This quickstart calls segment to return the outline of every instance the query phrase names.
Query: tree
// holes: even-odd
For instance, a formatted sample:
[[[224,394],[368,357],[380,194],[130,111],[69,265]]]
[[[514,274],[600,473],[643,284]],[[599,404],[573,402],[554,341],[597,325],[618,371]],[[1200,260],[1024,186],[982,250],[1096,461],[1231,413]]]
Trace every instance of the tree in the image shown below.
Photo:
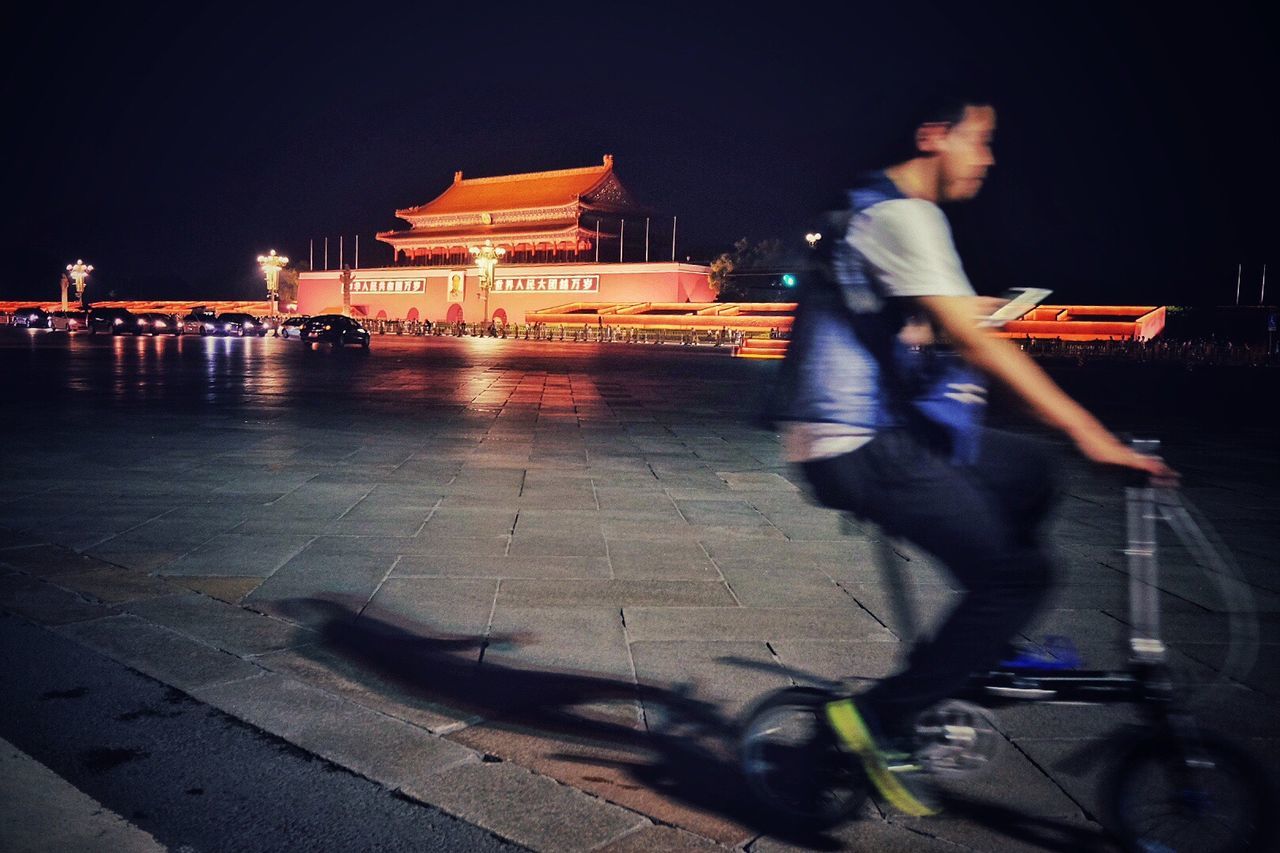
[[[719,299],[724,300],[742,297],[747,292],[749,276],[758,275],[763,270],[777,269],[783,262],[784,252],[782,241],[776,238],[765,239],[754,245],[744,236],[735,241],[732,252],[724,252],[711,261],[711,271],[708,277],[709,286]]]

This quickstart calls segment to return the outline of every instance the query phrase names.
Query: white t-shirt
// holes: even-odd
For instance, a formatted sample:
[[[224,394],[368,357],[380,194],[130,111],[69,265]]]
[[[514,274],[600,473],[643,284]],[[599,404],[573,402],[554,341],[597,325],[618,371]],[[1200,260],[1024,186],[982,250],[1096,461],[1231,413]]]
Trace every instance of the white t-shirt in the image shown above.
[[[975,292],[964,271],[945,215],[936,204],[923,199],[902,198],[880,201],[852,217],[845,239],[867,265],[866,272],[878,285],[879,295],[884,297],[973,296]],[[791,462],[802,462],[839,456],[857,449],[874,438],[874,430],[841,423],[819,422],[794,422],[783,427],[784,456]],[[864,292],[845,294],[851,309],[860,312],[882,307],[884,303]]]

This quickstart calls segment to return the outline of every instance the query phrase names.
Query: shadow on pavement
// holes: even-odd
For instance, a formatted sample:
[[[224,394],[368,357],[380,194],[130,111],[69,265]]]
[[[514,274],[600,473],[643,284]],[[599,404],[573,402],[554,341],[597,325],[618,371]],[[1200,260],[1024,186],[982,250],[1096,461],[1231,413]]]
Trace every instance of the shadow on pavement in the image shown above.
[[[273,603],[272,611],[318,630],[319,648],[352,662],[367,678],[364,686],[376,690],[391,682],[416,702],[483,719],[489,727],[534,734],[558,741],[598,745],[609,755],[555,754],[555,759],[615,768],[645,787],[685,806],[733,821],[750,830],[817,850],[837,850],[843,845],[831,835],[803,831],[769,821],[752,799],[740,775],[736,759],[738,722],[725,717],[711,704],[692,698],[689,686],[630,682],[579,672],[512,667],[484,659],[485,650],[509,648],[529,639],[518,634],[484,637],[427,634],[427,626],[354,615],[361,605],[335,597],[290,599]],[[1022,815],[996,804],[950,796],[948,814],[967,819],[1013,838],[1056,850],[1096,849],[1106,839],[1085,827]],[[620,716],[615,722],[598,713],[607,702],[643,702],[646,727],[636,727]],[[797,671],[792,677],[812,684],[824,680]]]
[[[480,637],[427,634],[427,626],[392,623],[365,615],[355,618],[356,604],[334,598],[297,598],[272,603],[272,611],[318,630],[320,649],[356,664],[371,690],[393,683],[413,701],[481,718],[491,727],[539,735],[563,742],[595,744],[609,751],[609,756],[555,755],[558,760],[612,767],[628,774],[634,781],[681,804],[725,818],[754,831],[819,850],[841,847],[834,838],[765,822],[742,781],[736,763],[737,723],[721,714],[714,706],[690,697],[687,686],[639,683],[571,671],[550,671],[513,667],[483,659],[483,651],[517,645],[526,638],[516,635]],[[643,701],[648,729],[605,718],[598,712],[602,703]]]

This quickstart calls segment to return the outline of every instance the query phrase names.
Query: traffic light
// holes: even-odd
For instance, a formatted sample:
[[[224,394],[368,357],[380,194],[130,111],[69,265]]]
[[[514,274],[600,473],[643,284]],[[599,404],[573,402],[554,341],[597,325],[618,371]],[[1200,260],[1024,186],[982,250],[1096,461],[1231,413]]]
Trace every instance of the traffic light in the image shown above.
[[[791,288],[795,287],[797,283],[797,279],[795,275],[790,273],[786,273],[781,276],[781,285],[786,288]]]

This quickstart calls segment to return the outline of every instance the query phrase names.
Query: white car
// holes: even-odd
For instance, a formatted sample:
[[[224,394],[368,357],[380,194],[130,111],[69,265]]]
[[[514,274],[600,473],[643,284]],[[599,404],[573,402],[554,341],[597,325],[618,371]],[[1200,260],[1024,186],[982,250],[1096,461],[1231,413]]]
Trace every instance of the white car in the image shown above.
[[[71,310],[65,311],[58,310],[50,313],[49,320],[49,327],[55,331],[62,331],[70,333],[84,331],[88,329],[87,312]]]
[[[302,328],[308,317],[304,316],[292,317],[285,320],[280,324],[277,330],[278,336],[282,338],[300,339]]]

